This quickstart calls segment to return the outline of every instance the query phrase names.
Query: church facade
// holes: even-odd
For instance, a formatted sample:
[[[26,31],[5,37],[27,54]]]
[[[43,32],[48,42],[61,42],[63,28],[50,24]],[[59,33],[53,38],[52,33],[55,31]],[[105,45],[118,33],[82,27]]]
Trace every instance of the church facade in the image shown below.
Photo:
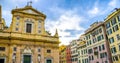
[[[27,5],[23,8],[18,8],[14,9],[11,11],[12,15],[12,21],[10,25],[10,27],[6,27],[5,21],[1,16],[2,11],[1,10],[1,5],[0,8],[0,63],[59,63],[59,39],[57,29],[54,36],[51,36],[45,29],[45,25],[44,27],[46,17],[47,16],[33,8],[31,5]]]

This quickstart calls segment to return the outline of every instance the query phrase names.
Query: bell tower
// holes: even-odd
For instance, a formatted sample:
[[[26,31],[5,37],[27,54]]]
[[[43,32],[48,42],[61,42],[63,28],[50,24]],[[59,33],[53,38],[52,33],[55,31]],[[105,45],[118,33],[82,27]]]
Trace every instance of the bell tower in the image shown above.
[[[0,23],[2,20],[2,13],[1,4],[0,7]]]
[[[0,4],[0,30],[3,30],[3,26],[2,19],[2,8]]]

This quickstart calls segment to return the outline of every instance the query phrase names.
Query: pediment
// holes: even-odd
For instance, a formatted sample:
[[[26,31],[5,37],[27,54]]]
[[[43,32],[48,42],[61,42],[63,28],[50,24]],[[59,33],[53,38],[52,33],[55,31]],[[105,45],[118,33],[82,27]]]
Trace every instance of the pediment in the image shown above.
[[[12,14],[17,13],[22,13],[25,14],[23,13],[28,14],[38,15],[43,17],[46,18],[46,15],[41,12],[39,12],[39,11],[35,9],[30,6],[27,6],[23,8],[17,8],[12,10]]]
[[[22,12],[30,14],[34,14],[38,15],[39,13],[33,10],[29,9],[21,11]]]
[[[25,48],[22,53],[29,54],[33,53],[32,52],[32,51],[29,47],[25,47]]]

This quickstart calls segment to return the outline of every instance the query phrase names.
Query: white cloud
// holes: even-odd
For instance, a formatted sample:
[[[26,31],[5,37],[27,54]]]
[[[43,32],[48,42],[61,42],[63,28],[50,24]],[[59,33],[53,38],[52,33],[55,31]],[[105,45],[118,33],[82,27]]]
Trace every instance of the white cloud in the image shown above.
[[[89,9],[88,12],[89,17],[94,17],[99,14],[100,11],[99,6],[99,0],[96,0],[94,4],[93,3],[93,8]]]
[[[94,7],[94,8],[88,11],[89,14],[95,16],[93,15],[97,15],[99,12],[99,11],[98,7]]]
[[[2,16],[3,14],[2,18],[4,18],[6,22],[6,25],[9,26],[11,22],[12,18],[11,12],[7,10],[3,10],[5,11],[2,11]]]
[[[76,10],[65,10],[67,11],[63,12],[57,20],[47,20],[46,23],[47,30],[49,30],[52,34],[53,32],[52,36],[55,32],[56,27],[58,29],[59,37],[60,35],[60,40],[62,43],[60,44],[67,44],[65,45],[69,44],[70,40],[77,39],[80,34],[74,33],[78,35],[74,36],[73,38],[70,32],[66,32],[65,30],[72,30],[81,31],[81,32],[85,29],[83,27],[78,24],[82,23],[82,20],[84,20],[83,17],[82,17],[78,15],[77,14],[75,11]],[[63,9],[59,10],[59,11],[63,11],[61,10]],[[70,37],[67,37],[68,36]]]
[[[112,7],[116,7],[118,2],[118,0],[111,0],[108,5]]]

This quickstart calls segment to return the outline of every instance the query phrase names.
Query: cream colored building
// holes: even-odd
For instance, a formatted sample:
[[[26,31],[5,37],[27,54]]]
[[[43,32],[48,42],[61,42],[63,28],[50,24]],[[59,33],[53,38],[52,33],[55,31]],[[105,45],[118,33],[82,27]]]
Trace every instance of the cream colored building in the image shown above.
[[[58,35],[57,30],[54,36],[52,36],[47,32],[45,30],[45,23],[46,15],[45,15],[42,13],[33,8],[31,5],[27,5],[23,8],[19,8],[13,9],[11,13],[12,13],[12,21],[10,25],[10,27],[6,27],[4,19],[3,20],[1,16],[0,17],[0,63],[59,63],[59,39]],[[0,15],[1,15],[2,11],[1,13],[1,5],[0,7]]]
[[[77,39],[73,40],[70,42],[70,44],[71,50],[70,48],[71,52],[71,59],[72,63],[78,63],[78,54],[77,49],[77,45],[79,42],[79,40]]]
[[[85,39],[84,34],[80,36],[80,38],[79,43],[77,47],[78,57],[78,63],[89,63],[88,52],[87,51],[87,47]]]

